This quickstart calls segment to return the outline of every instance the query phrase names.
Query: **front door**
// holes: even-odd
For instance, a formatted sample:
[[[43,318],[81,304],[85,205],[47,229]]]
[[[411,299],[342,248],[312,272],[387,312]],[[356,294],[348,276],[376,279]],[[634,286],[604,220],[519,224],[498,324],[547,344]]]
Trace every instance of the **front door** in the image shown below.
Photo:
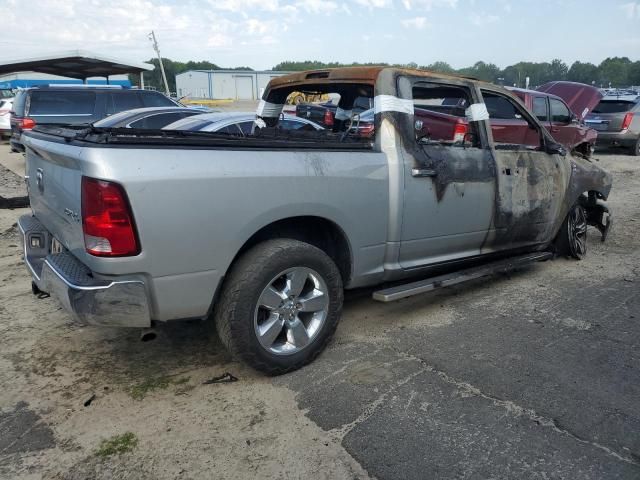
[[[486,134],[480,135],[479,122],[469,122],[465,116],[465,111],[473,101],[472,91],[463,83],[446,84],[434,81],[426,82],[416,80],[412,85],[414,109],[414,126],[410,135],[406,135],[402,151],[404,166],[404,188],[399,261],[404,270],[474,256],[482,253],[485,243],[491,234],[495,199],[495,170],[491,153],[486,144]]]
[[[564,159],[558,155],[548,154],[545,150],[545,137],[540,124],[513,99],[501,92],[489,90],[480,90],[489,113],[492,135],[493,154],[495,159],[497,171],[497,204],[493,236],[489,242],[495,249],[508,249],[528,246],[549,242],[554,234],[555,220],[559,216],[564,194],[568,184],[570,172]],[[508,134],[509,124],[513,124],[513,128],[517,135]],[[522,123],[527,124],[524,131]]]

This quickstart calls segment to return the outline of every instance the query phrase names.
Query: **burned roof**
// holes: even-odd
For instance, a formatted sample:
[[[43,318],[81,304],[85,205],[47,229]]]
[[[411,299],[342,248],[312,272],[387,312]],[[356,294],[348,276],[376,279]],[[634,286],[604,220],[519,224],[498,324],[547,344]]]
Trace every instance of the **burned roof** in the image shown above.
[[[474,78],[416,69],[382,66],[364,66],[362,67],[347,67],[304,71],[290,74],[275,78],[270,81],[270,88],[277,88],[302,84],[308,85],[332,83],[362,83],[374,85],[382,71],[389,70],[397,74],[405,74],[415,76],[421,76],[427,78],[443,78],[475,80]]]

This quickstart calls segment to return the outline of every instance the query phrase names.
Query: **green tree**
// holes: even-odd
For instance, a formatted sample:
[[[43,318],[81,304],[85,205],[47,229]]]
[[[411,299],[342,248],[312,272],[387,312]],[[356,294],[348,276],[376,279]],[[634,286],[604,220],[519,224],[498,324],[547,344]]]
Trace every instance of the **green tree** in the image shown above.
[[[567,77],[568,80],[581,83],[590,84],[595,81],[599,79],[598,67],[592,63],[576,61],[571,66],[568,72]]]
[[[455,73],[455,69],[451,65],[446,62],[442,61],[437,61],[433,63],[425,66],[419,67],[432,72],[449,73],[447,74]]]
[[[482,80],[490,82],[495,82],[499,78],[501,74],[501,70],[494,64],[490,63],[486,63],[482,61],[478,61],[472,67],[464,68],[457,71],[462,75],[473,77]]]
[[[612,87],[623,87],[628,85],[628,72],[632,63],[628,57],[611,57],[604,60],[599,66],[599,81],[605,86],[609,86],[610,83]]]
[[[566,80],[568,73],[568,67],[562,60],[558,59],[554,59],[550,64],[548,70],[548,74],[549,80]]]
[[[630,85],[635,86],[640,86],[640,61],[637,61],[628,66],[628,81]]]

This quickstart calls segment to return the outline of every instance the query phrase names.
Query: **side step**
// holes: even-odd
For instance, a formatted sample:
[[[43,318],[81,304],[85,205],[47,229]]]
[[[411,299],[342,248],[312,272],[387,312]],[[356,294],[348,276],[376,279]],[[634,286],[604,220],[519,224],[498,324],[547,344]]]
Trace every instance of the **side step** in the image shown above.
[[[373,299],[382,302],[389,302],[435,290],[440,288],[454,285],[500,272],[505,272],[535,262],[547,260],[554,255],[550,252],[538,252],[536,253],[518,256],[485,264],[479,266],[410,283],[376,291],[373,294]]]

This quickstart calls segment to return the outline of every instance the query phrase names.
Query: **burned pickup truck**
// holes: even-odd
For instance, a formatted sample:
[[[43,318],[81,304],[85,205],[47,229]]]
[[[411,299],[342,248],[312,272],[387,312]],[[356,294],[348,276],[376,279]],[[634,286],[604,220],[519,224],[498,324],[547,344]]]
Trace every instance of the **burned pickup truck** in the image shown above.
[[[224,133],[122,129],[38,127],[25,135],[28,186],[33,213],[18,221],[24,236],[25,260],[33,278],[33,289],[52,293],[81,321],[99,325],[146,327],[157,321],[191,318],[207,319],[233,354],[258,369],[273,375],[293,370],[313,360],[329,342],[341,314],[344,289],[381,285],[373,294],[375,300],[390,301],[560,254],[580,259],[585,255],[588,224],[598,228],[604,240],[611,221],[605,202],[611,189],[611,176],[586,159],[569,155],[513,94],[492,84],[416,70],[376,67],[303,72],[273,79],[264,92],[252,133],[242,138]],[[333,128],[313,131],[282,130],[277,127],[288,96],[294,92],[340,96]],[[435,104],[445,98],[465,99],[468,130],[456,141],[425,137],[416,128],[414,105]],[[525,144],[495,142],[486,99],[508,103],[528,124]],[[353,103],[361,96],[373,99],[375,128],[372,136],[354,135]]]

